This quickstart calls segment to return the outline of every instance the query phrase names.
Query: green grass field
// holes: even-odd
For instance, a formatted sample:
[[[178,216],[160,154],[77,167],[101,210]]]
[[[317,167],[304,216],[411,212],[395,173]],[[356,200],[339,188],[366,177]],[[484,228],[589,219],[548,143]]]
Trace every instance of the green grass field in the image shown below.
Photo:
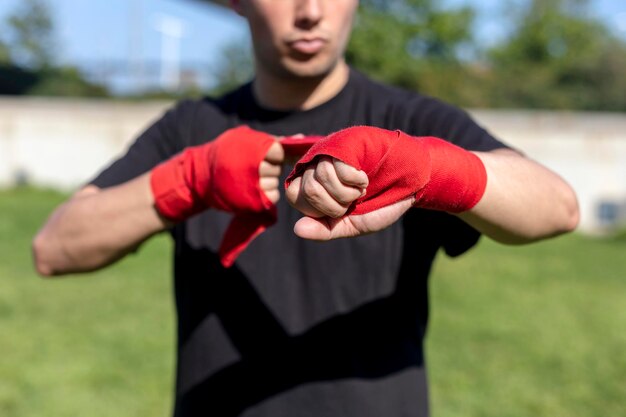
[[[434,417],[538,416],[561,417],[626,416],[626,239],[596,240],[575,235],[525,247],[506,247],[485,241],[468,256],[453,260],[440,257],[432,280],[432,318],[428,339],[428,356]],[[171,410],[174,355],[174,326],[169,257],[170,245],[164,236],[152,240],[137,254],[102,272],[86,276],[47,281],[36,277],[31,265],[29,241],[55,205],[64,200],[64,195],[42,190],[21,189],[0,192],[0,417],[168,416]]]

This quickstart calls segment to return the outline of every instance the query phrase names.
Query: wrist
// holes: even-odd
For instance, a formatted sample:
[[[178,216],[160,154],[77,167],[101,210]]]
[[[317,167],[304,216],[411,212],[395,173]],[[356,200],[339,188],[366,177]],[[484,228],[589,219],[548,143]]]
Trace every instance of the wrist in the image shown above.
[[[168,220],[177,223],[209,208],[209,202],[205,195],[200,195],[197,190],[207,188],[210,181],[208,166],[208,158],[212,151],[213,143],[209,143],[187,149],[155,167],[151,172],[150,183],[154,199],[154,205],[159,214]],[[203,182],[205,186],[194,186],[193,179]]]
[[[475,154],[446,141],[433,137],[412,138],[418,141],[428,155],[430,166],[430,178],[425,184],[415,195],[415,207],[458,213],[467,211],[474,207],[481,199],[484,194],[487,183],[487,174],[482,160]]]

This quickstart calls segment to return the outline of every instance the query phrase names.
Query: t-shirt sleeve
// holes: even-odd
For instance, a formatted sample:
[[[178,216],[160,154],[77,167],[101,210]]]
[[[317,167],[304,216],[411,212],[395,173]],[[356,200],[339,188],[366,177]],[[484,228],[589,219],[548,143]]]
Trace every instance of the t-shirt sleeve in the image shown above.
[[[409,117],[408,129],[412,131],[407,133],[422,136],[434,136],[451,142],[467,150],[484,152],[502,148],[510,148],[481,126],[464,110],[429,97],[422,97],[416,101],[411,113],[404,117]]]
[[[190,115],[190,107],[187,102],[182,102],[168,111],[158,120],[149,127],[134,141],[125,154],[113,162],[88,183],[102,188],[111,187],[128,181],[150,170],[155,166],[179,152],[186,146],[188,133],[185,129]]]
[[[428,97],[421,97],[415,104],[413,113],[409,116],[407,133],[417,136],[434,136],[448,141],[468,150],[485,152],[509,147],[493,136],[476,122],[464,110]],[[455,216],[441,212],[432,215],[431,226],[436,227],[437,240],[447,255],[454,257],[462,254],[478,243],[481,233]]]

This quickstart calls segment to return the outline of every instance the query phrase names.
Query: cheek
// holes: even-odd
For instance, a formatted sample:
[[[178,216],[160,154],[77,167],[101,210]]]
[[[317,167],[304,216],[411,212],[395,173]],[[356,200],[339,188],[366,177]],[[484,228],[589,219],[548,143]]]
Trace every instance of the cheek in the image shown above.
[[[251,37],[254,48],[253,48],[258,59],[264,60],[273,58],[277,53],[275,42],[270,31],[263,24],[255,25],[251,22],[250,27]]]
[[[337,2],[339,3],[335,9],[330,12],[333,20],[333,26],[335,29],[335,33],[340,42],[345,43],[349,37],[352,29],[353,20],[358,6],[358,2],[346,4],[342,2]]]
[[[276,49],[282,46],[281,40],[285,33],[289,32],[289,26],[285,27],[285,22],[288,22],[287,18],[281,18],[282,14],[274,13],[276,14],[262,15],[257,16],[253,19],[249,19],[250,30],[252,37],[254,43],[266,50],[269,49]]]
[[[267,3],[259,2],[254,11],[248,18],[251,26],[254,30],[253,35],[260,36],[264,39],[276,39],[289,30],[293,17],[292,6],[288,6],[290,2],[280,0]]]

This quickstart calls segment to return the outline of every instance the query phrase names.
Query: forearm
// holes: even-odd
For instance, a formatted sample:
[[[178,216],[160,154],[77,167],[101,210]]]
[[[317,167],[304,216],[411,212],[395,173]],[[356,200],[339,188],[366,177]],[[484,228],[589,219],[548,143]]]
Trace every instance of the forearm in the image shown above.
[[[71,199],[56,209],[34,239],[33,248],[36,269],[42,275],[47,276],[94,270],[110,264],[137,248],[141,243],[154,234],[165,229],[168,225],[155,209],[149,179],[149,173],[121,185],[101,190],[95,187],[89,187],[79,192]]]
[[[541,165],[510,150],[503,150],[477,154],[483,162],[487,171],[487,185],[484,196],[474,208],[458,216],[484,234],[497,241],[508,244],[523,244],[574,230],[578,223],[579,215],[576,197],[570,186],[556,174]]]
[[[298,163],[287,179],[287,197],[290,203],[307,216],[296,224],[295,233],[303,238],[321,240],[356,236],[381,230],[396,221],[411,206],[423,209],[444,211],[458,216],[484,234],[502,243],[517,244],[530,242],[574,230],[578,223],[578,207],[575,194],[569,185],[553,172],[509,149],[496,150],[486,153],[470,152],[443,140],[432,137],[411,137],[401,132],[361,126],[337,132],[319,141]],[[335,170],[321,157],[331,157],[367,175],[366,193],[355,192],[361,189]],[[347,212],[352,202],[357,202],[352,211]]]

